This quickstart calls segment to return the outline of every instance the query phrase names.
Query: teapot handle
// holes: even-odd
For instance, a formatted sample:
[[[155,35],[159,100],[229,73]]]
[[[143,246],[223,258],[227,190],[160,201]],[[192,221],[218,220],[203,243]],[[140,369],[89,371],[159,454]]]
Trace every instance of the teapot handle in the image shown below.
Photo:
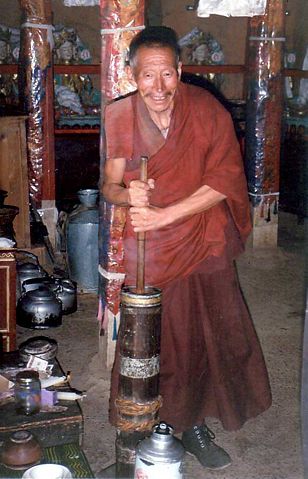
[[[61,283],[61,282],[62,281],[57,278],[52,277],[52,280],[53,278],[55,284],[57,285],[55,292],[56,294],[58,293],[62,293],[63,291],[63,287]]]
[[[33,253],[28,251],[16,248],[15,251],[17,253],[21,253],[25,255],[30,257],[35,260],[36,264],[39,265],[39,263],[38,256],[37,256]]]

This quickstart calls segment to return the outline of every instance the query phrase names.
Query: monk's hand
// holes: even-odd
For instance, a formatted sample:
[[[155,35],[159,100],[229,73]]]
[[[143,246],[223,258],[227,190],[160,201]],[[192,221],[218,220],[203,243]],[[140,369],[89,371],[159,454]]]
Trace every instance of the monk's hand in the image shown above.
[[[144,207],[149,206],[150,202],[151,193],[154,188],[154,179],[150,179],[146,182],[139,180],[132,180],[129,185],[128,190],[128,204],[133,207]]]
[[[144,232],[159,229],[171,223],[171,219],[168,214],[168,209],[151,206],[145,207],[131,207],[129,211],[131,221],[133,228],[135,232]]]

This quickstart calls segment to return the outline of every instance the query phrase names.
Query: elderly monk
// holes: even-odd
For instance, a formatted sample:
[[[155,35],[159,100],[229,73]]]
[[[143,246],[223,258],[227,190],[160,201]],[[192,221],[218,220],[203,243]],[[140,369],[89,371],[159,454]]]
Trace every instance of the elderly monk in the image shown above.
[[[231,463],[230,455],[214,442],[214,435],[204,422],[205,417],[217,417],[226,430],[235,430],[271,406],[271,396],[267,373],[261,349],[249,314],[241,294],[234,266],[234,258],[240,253],[251,228],[246,183],[238,144],[230,115],[212,95],[203,89],[180,82],[181,68],[176,36],[173,30],[166,27],[148,27],[134,37],[130,46],[128,73],[137,86],[137,92],[107,106],[105,120],[107,151],[104,174],[103,193],[106,200],[117,205],[127,206],[128,212],[124,235],[126,285],[134,285],[136,276],[136,232],[146,232],[146,260],[145,283],[162,289],[162,304],[160,390],[163,400],[159,418],[174,427],[176,432],[183,432],[182,441],[187,451],[195,455],[204,467],[215,469],[224,468]],[[114,366],[111,385],[111,423],[116,424],[114,400],[117,394],[118,370]],[[140,182],[140,158],[143,154],[148,156],[148,181]]]

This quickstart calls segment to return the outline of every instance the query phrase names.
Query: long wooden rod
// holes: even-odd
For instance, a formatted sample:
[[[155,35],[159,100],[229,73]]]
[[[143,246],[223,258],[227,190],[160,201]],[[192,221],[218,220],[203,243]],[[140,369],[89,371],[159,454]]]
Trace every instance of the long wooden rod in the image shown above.
[[[137,235],[137,268],[136,291],[137,294],[144,294],[145,290],[145,232],[138,232]],[[140,162],[141,160],[140,167],[140,180],[146,182],[147,180],[147,165],[148,159],[146,156],[142,156]]]

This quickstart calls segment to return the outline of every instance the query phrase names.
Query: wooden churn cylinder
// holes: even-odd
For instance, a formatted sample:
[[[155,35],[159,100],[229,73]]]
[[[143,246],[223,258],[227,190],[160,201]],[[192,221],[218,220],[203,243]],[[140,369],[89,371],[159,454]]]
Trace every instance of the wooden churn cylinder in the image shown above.
[[[145,287],[143,294],[136,293],[136,288],[130,287],[124,287],[121,294],[121,321],[118,339],[120,347],[119,386],[116,402],[119,420],[117,426],[116,453],[116,478],[134,478],[135,450],[138,441],[151,434],[153,426],[158,422],[158,411],[161,405],[161,399],[158,394],[160,339],[161,302],[161,291],[155,288]]]
[[[133,478],[136,455],[136,445],[142,439],[151,434],[153,426],[158,422],[158,412],[161,405],[161,399],[158,394],[159,380],[160,328],[161,314],[161,291],[155,288],[144,285],[145,271],[145,233],[141,232],[137,234],[137,270],[136,287],[123,287],[121,295],[121,319],[118,338],[120,357],[118,394],[116,401],[118,412],[118,417],[116,447],[116,478]],[[140,163],[140,181],[147,181],[147,157],[143,156]]]

